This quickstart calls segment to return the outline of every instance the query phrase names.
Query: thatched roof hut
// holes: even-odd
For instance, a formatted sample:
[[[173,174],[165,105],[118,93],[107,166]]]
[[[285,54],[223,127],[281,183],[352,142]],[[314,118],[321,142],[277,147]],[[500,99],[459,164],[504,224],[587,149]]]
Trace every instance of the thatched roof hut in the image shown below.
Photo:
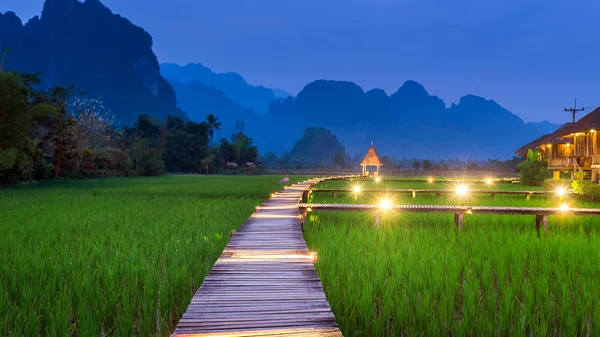
[[[380,167],[383,165],[372,142],[371,141],[371,145],[361,163],[363,174],[367,174],[367,167],[370,166],[375,166],[377,169],[376,173],[379,173]]]

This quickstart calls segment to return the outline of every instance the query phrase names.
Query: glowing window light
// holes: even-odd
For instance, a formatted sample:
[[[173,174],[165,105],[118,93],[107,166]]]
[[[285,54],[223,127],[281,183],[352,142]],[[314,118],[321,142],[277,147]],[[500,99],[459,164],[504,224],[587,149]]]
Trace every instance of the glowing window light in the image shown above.
[[[560,210],[562,211],[566,211],[570,209],[569,208],[568,204],[561,204],[560,206]]]
[[[392,205],[391,201],[388,199],[384,199],[380,201],[380,203],[379,207],[382,209],[386,210],[391,209]]]
[[[360,186],[355,186],[353,189],[354,193],[358,194],[358,192],[359,194],[361,190]]]
[[[597,131],[593,129],[590,130],[591,133],[595,133]]]
[[[380,181],[381,183],[381,178],[380,177],[376,177],[375,180],[375,182],[379,183]]]
[[[465,196],[468,192],[467,186],[465,185],[459,185],[456,190],[457,195],[461,196]]]
[[[564,196],[566,193],[566,189],[563,187],[558,187],[556,191],[557,195],[562,196]]]

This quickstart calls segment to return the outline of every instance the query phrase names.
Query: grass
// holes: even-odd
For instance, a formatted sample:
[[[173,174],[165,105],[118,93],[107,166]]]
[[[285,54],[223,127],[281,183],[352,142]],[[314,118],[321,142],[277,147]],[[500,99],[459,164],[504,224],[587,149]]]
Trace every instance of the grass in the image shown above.
[[[465,228],[459,232],[454,225],[451,214],[389,214],[383,217],[381,225],[375,229],[372,213],[315,213],[310,215],[305,228],[305,237],[310,249],[319,253],[319,260],[316,267],[337,320],[345,336],[428,336],[449,335],[458,336],[529,335],[535,336],[556,335],[600,335],[600,289],[597,285],[600,274],[600,220],[596,217],[550,217],[550,231],[538,237],[532,216],[474,215],[465,216]],[[450,204],[462,202],[466,204],[520,206],[553,206],[562,201],[544,197],[498,196],[495,201],[488,196],[481,196],[468,200],[437,199],[433,196],[417,195],[416,199],[402,195],[394,202]],[[351,197],[331,199],[331,195],[314,193],[312,202],[361,203],[374,202],[376,197],[359,196],[358,201]],[[572,207],[600,207],[596,204],[581,202],[573,199],[568,201]],[[337,188],[345,182],[327,182],[318,186]],[[505,186],[515,189],[514,185],[497,184],[494,189]],[[403,188],[421,188],[401,182]],[[428,188],[441,188],[435,184]]]
[[[0,191],[0,231],[2,238],[0,255],[0,335],[17,336],[59,335],[88,336],[130,336],[169,335],[184,312],[191,298],[229,240],[229,231],[238,228],[261,202],[268,198],[270,193],[281,189],[277,182],[280,177],[216,177],[186,176],[179,177],[146,178],[51,182]]]

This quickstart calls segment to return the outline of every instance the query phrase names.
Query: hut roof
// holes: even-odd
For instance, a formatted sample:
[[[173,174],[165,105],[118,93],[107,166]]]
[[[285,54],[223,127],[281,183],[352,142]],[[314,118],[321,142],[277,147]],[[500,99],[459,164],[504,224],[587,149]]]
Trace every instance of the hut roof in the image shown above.
[[[544,135],[525,145],[516,151],[515,150],[515,154],[520,155],[526,155],[529,149],[535,149],[543,145],[548,144],[557,144],[572,143],[572,141],[563,138],[559,138],[565,134],[565,130],[574,124],[572,123],[567,123],[559,127],[555,132],[548,134]]]
[[[226,162],[226,167],[238,167],[237,163],[233,162]]]
[[[600,129],[600,107],[594,110],[583,117],[575,123],[568,123],[569,127],[565,128],[560,136],[563,136],[575,133],[588,131],[593,129],[596,130]]]
[[[244,167],[255,168],[258,166],[252,162],[246,162],[246,163],[241,166]]]
[[[382,166],[382,164],[376,151],[372,142],[371,145],[361,163],[361,165],[374,166]]]

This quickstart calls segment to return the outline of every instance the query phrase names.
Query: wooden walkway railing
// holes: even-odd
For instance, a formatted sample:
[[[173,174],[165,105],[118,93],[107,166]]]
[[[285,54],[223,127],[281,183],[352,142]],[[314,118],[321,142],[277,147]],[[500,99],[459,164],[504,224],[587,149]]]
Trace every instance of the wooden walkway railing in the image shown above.
[[[312,189],[306,192],[309,193],[331,193],[334,199],[340,194],[354,195],[359,194],[368,194],[375,193],[379,194],[383,193],[394,194],[411,194],[414,198],[418,194],[435,194],[438,198],[444,195],[456,195],[458,190],[426,189],[361,189],[357,191],[353,189]],[[475,194],[480,195],[487,194],[494,198],[498,195],[524,195],[528,200],[532,196],[539,195],[537,196],[559,195],[554,191],[522,191],[500,190],[467,190],[466,193],[470,195]],[[564,191],[560,196],[574,195],[574,192]]]
[[[421,205],[388,205],[366,204],[321,204],[303,203],[298,206],[304,220],[309,212],[375,212],[375,222],[379,225],[379,217],[381,212],[395,211],[399,212],[426,213],[453,213],[455,223],[459,229],[462,229],[465,214],[486,214],[509,215],[534,215],[536,228],[539,232],[541,224],[545,230],[548,230],[548,216],[553,215],[586,216],[600,216],[600,209],[596,208],[547,208],[525,207],[472,206]]]
[[[317,256],[308,250],[302,234],[298,204],[304,192],[321,179],[314,179],[287,188],[273,196],[259,207],[232,238],[195,295],[172,336],[342,336],[322,289],[322,285],[313,264]]]

